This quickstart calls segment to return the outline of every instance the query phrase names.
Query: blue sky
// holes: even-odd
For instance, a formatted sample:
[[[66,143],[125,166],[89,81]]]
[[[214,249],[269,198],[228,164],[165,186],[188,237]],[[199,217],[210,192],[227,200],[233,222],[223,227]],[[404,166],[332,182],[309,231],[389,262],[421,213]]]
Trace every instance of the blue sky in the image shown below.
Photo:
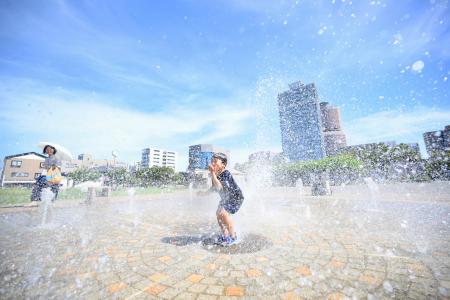
[[[289,83],[299,80],[316,84],[320,98],[340,107],[345,131],[349,144],[395,140],[399,142],[420,142],[424,148],[421,133],[442,128],[450,123],[450,10],[448,1],[365,1],[333,0],[325,1],[207,0],[149,1],[4,1],[0,1],[0,123],[2,130],[0,156],[37,150],[36,145],[39,141],[48,140],[64,145],[74,154],[91,153],[98,158],[111,158],[111,150],[117,150],[120,159],[131,163],[140,160],[141,149],[150,146],[178,151],[180,160],[178,170],[186,168],[188,146],[197,143],[212,143],[231,150],[232,163],[244,161],[250,153],[259,150],[281,150],[276,94],[287,89]]]

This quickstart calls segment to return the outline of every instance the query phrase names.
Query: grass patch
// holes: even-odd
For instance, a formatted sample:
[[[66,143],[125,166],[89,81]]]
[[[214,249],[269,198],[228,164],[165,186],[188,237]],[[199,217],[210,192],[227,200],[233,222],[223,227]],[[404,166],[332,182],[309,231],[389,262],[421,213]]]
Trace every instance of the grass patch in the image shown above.
[[[5,189],[0,189],[0,205],[2,206],[13,205],[22,204],[30,201],[31,189],[25,188],[3,188]]]
[[[10,206],[26,204],[30,202],[31,188],[4,188],[0,190],[0,206]],[[77,188],[71,188],[69,189],[60,189],[58,196],[57,201],[63,201],[78,200],[85,199],[87,193]],[[170,193],[180,189],[177,187],[170,186],[166,187],[157,187],[139,188],[135,188],[135,195],[148,195],[162,193]],[[129,188],[121,188],[111,192],[111,197],[128,196],[129,194]]]
[[[0,190],[0,206],[9,206],[25,204],[30,203],[31,188],[5,188]],[[62,201],[71,200],[84,199],[85,193],[80,190],[75,188],[69,189],[62,189],[59,191],[57,201],[62,200]]]
[[[169,187],[154,187],[138,188],[134,188],[134,195],[146,195],[162,193],[170,193],[180,189],[172,186],[167,186]],[[128,188],[120,188],[111,192],[112,197],[121,196],[129,196],[130,194],[130,189]]]

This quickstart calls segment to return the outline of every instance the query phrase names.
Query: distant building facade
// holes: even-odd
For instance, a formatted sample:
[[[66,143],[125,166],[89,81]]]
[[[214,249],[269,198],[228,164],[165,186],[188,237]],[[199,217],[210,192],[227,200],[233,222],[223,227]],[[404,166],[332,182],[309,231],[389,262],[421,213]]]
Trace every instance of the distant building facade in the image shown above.
[[[227,155],[228,160],[228,164],[230,164],[230,151],[216,147],[215,145],[209,144],[199,144],[195,145],[189,146],[189,163],[188,170],[206,170],[211,162],[212,157],[214,153],[221,152]]]
[[[146,148],[142,150],[142,156],[141,161],[140,168],[149,168],[154,166],[176,168],[177,156],[177,152],[155,148]]]
[[[219,152],[226,154],[228,161],[228,166],[231,166],[230,157],[230,151],[225,149],[220,148],[212,144],[198,144],[196,145],[189,146],[189,155],[188,176],[190,181],[194,182],[194,186],[204,188],[210,184],[210,174],[208,168],[211,162],[213,154]]]
[[[207,169],[208,166],[211,162],[212,157],[214,153],[213,149],[213,145],[207,144],[200,144],[198,145],[194,145],[189,147],[189,164],[188,169],[190,170],[201,169]]]
[[[326,102],[322,102],[320,105],[320,109],[322,122],[323,136],[326,156],[331,156],[337,154],[339,149],[347,146],[346,137],[342,129],[340,112],[339,108],[333,106]]]
[[[321,159],[326,156],[324,144],[321,115],[318,96],[314,83],[305,85],[300,82],[296,82],[289,85],[289,90],[278,95],[278,100],[283,154],[291,161],[299,161]]]
[[[267,164],[280,163],[284,162],[285,159],[282,153],[269,151],[261,151],[250,154],[248,158],[249,162],[254,163],[262,163]]]
[[[24,186],[31,186],[35,181],[38,176],[40,176],[43,169],[43,165],[46,156],[35,152],[28,152],[14,155],[6,156],[4,160],[3,168],[1,176],[1,187]]]
[[[13,186],[17,185],[26,186],[30,186],[34,183],[36,178],[43,172],[43,163],[45,160],[46,156],[35,152],[26,152],[28,153],[17,154],[4,157],[4,166],[1,175],[1,186]],[[102,159],[96,159],[90,154],[79,154],[78,159],[68,160],[63,160],[61,163],[61,173],[66,174],[75,171],[80,168],[94,168],[103,171],[112,168],[125,168],[129,167],[126,163],[114,160]]]
[[[450,125],[448,125],[442,130],[435,131],[429,132],[425,132],[423,135],[424,140],[427,152],[431,156],[437,153],[450,153]]]
[[[93,155],[88,153],[78,154],[78,159],[62,161],[62,166],[61,171],[64,173],[69,173],[74,171],[80,168],[97,169],[104,171],[111,168],[127,168],[128,166],[126,163],[118,161],[114,159],[95,159]]]

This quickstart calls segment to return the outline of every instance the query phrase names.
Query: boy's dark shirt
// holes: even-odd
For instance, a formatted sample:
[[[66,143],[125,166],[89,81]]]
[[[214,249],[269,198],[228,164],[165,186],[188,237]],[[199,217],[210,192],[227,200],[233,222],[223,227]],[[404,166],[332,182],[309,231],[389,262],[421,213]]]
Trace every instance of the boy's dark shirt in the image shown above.
[[[228,170],[224,170],[221,174],[217,176],[218,180],[222,183],[223,189],[218,191],[222,201],[226,201],[241,202],[244,198],[242,191],[236,183],[230,172]]]

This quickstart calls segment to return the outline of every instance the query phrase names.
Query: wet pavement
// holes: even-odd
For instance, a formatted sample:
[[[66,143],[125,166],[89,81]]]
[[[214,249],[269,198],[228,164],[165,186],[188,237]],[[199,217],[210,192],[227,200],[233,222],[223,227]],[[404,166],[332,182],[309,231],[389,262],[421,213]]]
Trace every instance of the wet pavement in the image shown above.
[[[402,193],[393,196],[387,200],[376,194],[365,192],[348,195],[342,193],[327,197],[311,197],[294,189],[261,189],[248,192],[242,209],[235,217],[240,242],[230,247],[224,247],[213,244],[219,230],[215,220],[216,196],[190,199],[188,192],[122,201],[98,199],[90,206],[77,204],[63,205],[56,203],[46,224],[42,224],[42,208],[0,210],[0,299],[101,299],[223,299],[239,297],[263,299],[449,299],[450,292],[450,196],[441,193],[437,202],[433,197],[433,189],[425,185],[420,190],[430,188],[429,196],[411,200]]]

